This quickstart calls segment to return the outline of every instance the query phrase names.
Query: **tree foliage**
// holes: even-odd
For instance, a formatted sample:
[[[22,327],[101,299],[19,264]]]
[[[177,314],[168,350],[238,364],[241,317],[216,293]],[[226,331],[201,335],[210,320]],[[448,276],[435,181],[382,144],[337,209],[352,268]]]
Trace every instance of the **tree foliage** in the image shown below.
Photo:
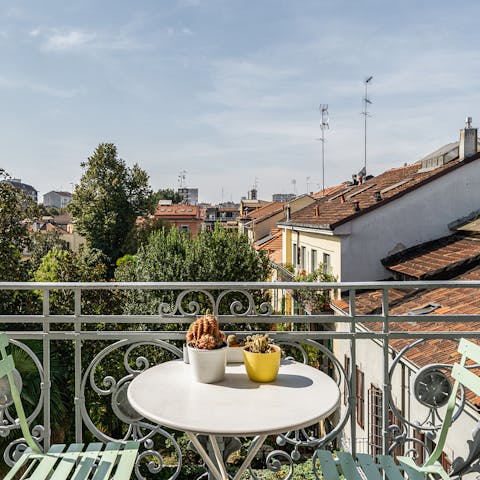
[[[93,155],[80,165],[85,170],[79,183],[75,188],[72,202],[68,205],[68,209],[74,217],[77,231],[85,237],[91,247],[102,251],[108,258],[111,266],[121,256],[126,253],[124,249],[125,237],[134,225],[137,216],[146,214],[151,208],[151,192],[147,173],[136,164],[131,168],[127,166],[124,160],[118,158],[116,145],[109,143],[103,143],[98,146]]]
[[[29,267],[30,271],[33,275],[39,267],[42,260],[45,255],[54,248],[58,250],[68,250],[69,248],[68,242],[62,240],[60,234],[56,231],[43,233],[37,232],[31,236],[31,242],[29,252],[30,256],[29,261]]]
[[[30,199],[26,197],[23,191],[4,181],[0,181],[0,280],[5,281],[17,281],[26,280],[27,271],[26,266],[22,259],[23,252],[30,246],[30,238],[28,230],[28,223],[38,212],[36,207]],[[6,180],[8,176],[3,169],[0,169],[0,180]]]
[[[175,190],[171,188],[167,188],[165,189],[161,189],[154,193],[153,192],[152,198],[156,206],[160,200],[171,200],[173,204],[178,204],[182,202],[183,198],[178,192],[174,191]]]
[[[133,261],[124,262],[116,271],[116,279],[120,281],[141,282],[149,281],[160,282],[243,282],[265,281],[269,277],[270,267],[268,258],[264,252],[256,252],[251,246],[246,236],[228,232],[222,228],[216,228],[211,232],[203,231],[196,238],[192,238],[176,229],[172,228],[168,230],[163,229],[153,233],[146,244],[142,245]],[[155,313],[162,302],[173,304],[178,292],[129,291],[127,300],[125,303],[126,313]],[[202,308],[213,308],[206,301]]]

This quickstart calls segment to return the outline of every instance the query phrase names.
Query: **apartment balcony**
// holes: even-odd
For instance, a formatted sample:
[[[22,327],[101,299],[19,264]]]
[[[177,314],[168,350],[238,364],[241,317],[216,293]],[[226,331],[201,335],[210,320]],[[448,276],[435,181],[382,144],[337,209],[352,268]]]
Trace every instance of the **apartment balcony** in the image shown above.
[[[283,282],[267,283],[0,283],[1,330],[7,332],[22,382],[22,395],[32,435],[45,450],[52,443],[139,440],[142,446],[135,470],[136,478],[198,478],[208,475],[182,433],[146,420],[132,408],[127,399],[127,388],[135,377],[153,365],[182,357],[185,331],[196,316],[208,310],[217,315],[224,331],[242,337],[253,332],[268,332],[282,348],[284,356],[319,368],[336,380],[342,396],[338,410],[322,422],[298,431],[285,432],[269,439],[252,463],[251,478],[262,478],[257,469],[276,472],[275,478],[294,479],[299,468],[311,470],[311,478],[322,478],[313,456],[318,448],[346,449],[354,452],[411,454],[420,461],[433,448],[441,423],[444,404],[442,395],[448,394],[456,344],[460,338],[479,339],[480,310],[450,309],[443,315],[438,306],[414,305],[406,313],[398,314],[398,303],[412,301],[422,292],[447,292],[446,298],[452,299],[462,295],[477,296],[480,281],[438,282],[310,283]],[[480,436],[471,432],[478,422],[477,399],[462,389],[443,460],[458,469],[463,460],[477,469]],[[0,379],[0,445],[5,463],[11,466],[25,449],[6,388],[5,379]],[[293,309],[293,299],[306,298],[328,294],[332,299],[333,310]],[[244,449],[234,448],[229,465],[248,453],[249,438],[241,438]],[[366,299],[371,303],[365,315]]]

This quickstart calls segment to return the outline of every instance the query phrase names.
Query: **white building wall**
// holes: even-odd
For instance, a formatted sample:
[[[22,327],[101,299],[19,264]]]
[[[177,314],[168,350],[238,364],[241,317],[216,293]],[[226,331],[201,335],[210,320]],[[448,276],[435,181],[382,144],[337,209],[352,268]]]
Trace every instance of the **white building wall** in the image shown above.
[[[342,234],[342,260],[341,281],[373,281],[388,278],[389,275],[379,260],[397,251],[450,234],[448,224],[480,208],[480,160],[476,160],[426,184],[403,196],[336,229],[334,234]]]
[[[380,343],[372,340],[357,341],[356,349],[356,363],[364,375],[365,395],[365,409],[364,430],[356,424],[357,449],[361,453],[370,453],[367,445],[369,438],[368,391],[372,383],[382,389],[383,379],[383,351]],[[402,409],[402,394],[404,398],[404,417],[411,422],[422,422],[428,417],[428,410],[415,399],[413,392],[413,382],[416,369],[407,359],[396,366],[392,380],[392,396],[397,408]],[[467,441],[472,439],[472,430],[476,427],[480,417],[471,406],[467,405],[463,413],[450,428],[444,450],[450,461],[459,456],[465,457],[468,451]],[[345,355],[351,357],[350,343],[346,340],[334,340],[334,353],[343,366]],[[350,421],[344,428],[346,439],[351,439]],[[342,398],[340,410],[342,416],[346,408],[343,402],[343,390],[344,386],[342,381],[341,387],[342,391]],[[445,407],[438,412],[443,419]],[[403,385],[402,376],[402,364],[405,371]],[[346,330],[338,324],[338,330]],[[413,445],[409,442],[407,449]],[[413,434],[411,429],[409,435]]]

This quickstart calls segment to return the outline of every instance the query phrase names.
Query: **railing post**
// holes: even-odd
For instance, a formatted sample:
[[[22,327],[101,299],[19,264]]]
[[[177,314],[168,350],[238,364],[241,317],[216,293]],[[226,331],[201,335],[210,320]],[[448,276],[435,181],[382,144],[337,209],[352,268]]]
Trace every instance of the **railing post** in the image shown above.
[[[49,322],[50,308],[50,292],[48,289],[44,289],[42,298],[43,332],[43,337],[42,341],[43,347],[43,359],[44,381],[42,386],[43,394],[43,412],[44,434],[44,450],[46,451],[50,448],[51,434],[51,413],[50,409],[51,387],[50,358],[51,349],[50,348],[50,338],[49,334],[50,328]]]
[[[75,318],[74,323],[75,334],[76,334],[74,342],[75,368],[75,397],[74,401],[75,405],[75,441],[81,444],[83,435],[82,428],[82,420],[81,407],[84,402],[84,397],[81,390],[82,362],[81,324],[80,316],[81,316],[81,289],[74,289],[74,314]]]
[[[357,400],[356,395],[356,338],[355,334],[356,328],[356,321],[355,317],[356,315],[355,302],[356,290],[350,288],[349,293],[349,310],[351,318],[350,327],[350,333],[352,334],[350,342],[350,348],[351,352],[350,359],[350,377],[348,380],[350,388],[348,400],[348,407],[350,411],[351,448],[352,455],[356,455],[356,404]]]
[[[388,288],[382,288],[382,306],[383,328],[383,355],[384,359],[383,366],[383,376],[382,399],[382,452],[384,455],[388,454],[388,435],[389,413],[389,405],[391,386],[389,375],[389,333],[390,329],[389,324],[389,301]]]

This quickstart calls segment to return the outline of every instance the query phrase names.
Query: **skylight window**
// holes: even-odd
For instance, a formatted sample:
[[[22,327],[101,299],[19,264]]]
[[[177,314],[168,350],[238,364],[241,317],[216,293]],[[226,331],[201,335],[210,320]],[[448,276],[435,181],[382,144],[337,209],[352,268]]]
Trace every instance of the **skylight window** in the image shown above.
[[[420,307],[413,309],[408,312],[408,315],[425,315],[434,312],[434,311],[442,306],[441,304],[432,302],[430,302]]]

